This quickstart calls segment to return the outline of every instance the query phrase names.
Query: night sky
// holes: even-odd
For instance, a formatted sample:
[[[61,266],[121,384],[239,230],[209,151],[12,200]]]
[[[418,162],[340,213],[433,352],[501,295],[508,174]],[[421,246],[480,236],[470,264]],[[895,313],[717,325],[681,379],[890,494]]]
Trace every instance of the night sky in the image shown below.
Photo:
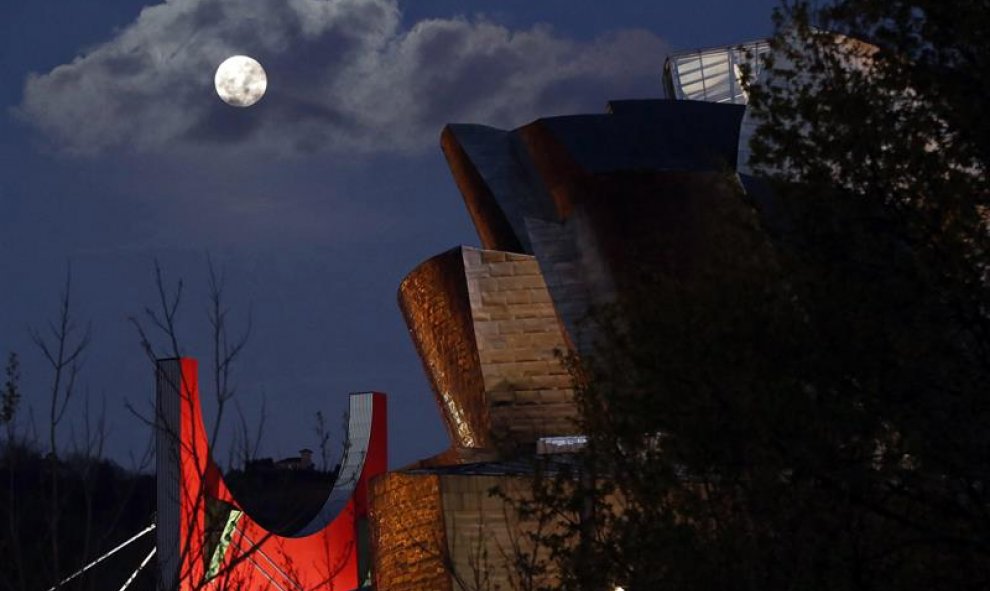
[[[540,116],[601,111],[607,99],[660,97],[660,71],[667,52],[742,42],[769,34],[773,0],[610,0],[178,0],[148,5],[136,0],[1,0],[0,19],[0,355],[16,350],[22,359],[22,426],[34,415],[42,439],[50,376],[28,334],[54,317],[68,266],[71,270],[78,323],[92,325],[92,339],[61,441],[79,440],[86,397],[95,416],[105,403],[107,426],[106,454],[128,468],[146,447],[150,432],[125,404],[146,412],[153,397],[153,372],[127,319],[155,302],[153,262],[157,259],[169,278],[185,280],[180,330],[183,353],[206,362],[210,353],[206,314],[207,256],[225,273],[232,330],[237,333],[251,316],[251,338],[235,371],[236,399],[249,424],[256,427],[265,401],[262,455],[288,456],[305,446],[317,447],[313,416],[320,409],[338,435],[347,392],[377,390],[389,393],[391,466],[396,467],[438,452],[448,445],[432,395],[395,300],[399,282],[416,264],[457,244],[479,244],[439,148],[440,129],[449,121],[516,127]],[[234,53],[258,58],[269,74],[268,93],[256,106],[239,110],[221,103],[212,88],[216,65]],[[236,417],[229,408],[217,460],[225,465]]]

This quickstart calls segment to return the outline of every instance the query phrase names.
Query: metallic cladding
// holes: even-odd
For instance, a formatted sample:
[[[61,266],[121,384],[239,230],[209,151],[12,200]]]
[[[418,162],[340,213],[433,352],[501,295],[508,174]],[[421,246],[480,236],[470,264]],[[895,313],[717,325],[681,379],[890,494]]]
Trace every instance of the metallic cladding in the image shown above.
[[[398,296],[399,304],[415,346],[423,363],[451,440],[457,447],[488,447],[491,443],[489,438],[490,422],[484,391],[480,362],[472,321],[462,249],[456,248],[431,258],[415,268],[401,283]]]
[[[451,124],[445,127],[441,135],[441,145],[454,179],[463,196],[465,204],[477,230],[484,249],[532,254],[528,236],[525,230],[525,219],[532,216],[545,217],[552,215],[549,196],[545,193],[529,160],[526,150],[515,133],[480,125]]]
[[[544,118],[509,132],[475,125],[449,125],[442,134],[445,153],[478,228],[492,227],[507,220],[519,242],[535,255],[570,343],[586,353],[594,339],[594,330],[583,322],[592,306],[615,301],[625,274],[656,262],[657,252],[655,238],[667,231],[683,237],[676,226],[683,213],[685,197],[712,191],[712,176],[731,177],[738,157],[740,127],[745,107],[741,105],[669,100],[610,101],[608,114]],[[471,209],[472,195],[482,193],[495,202],[486,209]],[[460,180],[461,169],[473,170],[470,184]],[[499,220],[485,219],[487,211],[498,211]],[[684,255],[685,262],[692,257],[690,248]]]
[[[401,472],[392,472],[373,480],[370,489],[371,508],[369,517],[374,560],[374,588],[383,591],[453,591],[454,585],[445,568],[447,543],[440,497],[439,477],[432,475],[408,475]]]
[[[441,146],[455,181],[463,197],[465,204],[484,248],[526,253],[525,236],[510,224],[509,218],[511,210],[507,210],[506,204],[496,200],[490,187],[491,181],[482,177],[475,163],[479,158],[497,161],[507,159],[510,142],[507,132],[483,126],[462,126],[458,137],[447,125],[441,134]],[[485,149],[480,154],[472,150],[472,156],[468,152],[473,145],[482,145]]]

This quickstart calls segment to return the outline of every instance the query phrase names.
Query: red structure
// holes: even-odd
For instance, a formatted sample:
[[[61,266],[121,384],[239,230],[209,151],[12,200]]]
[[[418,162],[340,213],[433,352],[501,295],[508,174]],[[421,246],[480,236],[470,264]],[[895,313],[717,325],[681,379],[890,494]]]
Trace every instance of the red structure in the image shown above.
[[[293,535],[278,535],[266,530],[245,513],[224,482],[221,472],[210,457],[210,447],[202,417],[197,376],[197,361],[189,358],[160,360],[157,365],[157,463],[158,485],[157,544],[162,588],[189,591],[196,589],[221,589],[302,591],[315,590],[351,591],[368,584],[370,564],[367,529],[367,480],[387,470],[386,399],[383,393],[351,394],[347,441],[337,480],[317,515]]]

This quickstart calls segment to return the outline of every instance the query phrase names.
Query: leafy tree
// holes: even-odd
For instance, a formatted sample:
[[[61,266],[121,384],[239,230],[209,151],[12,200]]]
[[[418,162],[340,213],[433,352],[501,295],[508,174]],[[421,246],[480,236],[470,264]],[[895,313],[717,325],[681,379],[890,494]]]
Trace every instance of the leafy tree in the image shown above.
[[[543,467],[534,483],[533,501],[518,506],[523,513],[554,516],[556,527],[538,542],[552,551],[564,588],[687,589],[848,589],[985,588],[990,584],[990,406],[990,341],[987,204],[988,122],[979,114],[990,91],[990,10],[985,2],[837,0],[824,6],[786,0],[776,12],[768,74],[750,89],[751,107],[758,123],[751,162],[770,189],[741,195],[728,178],[694,228],[707,248],[688,268],[658,265],[632,271],[635,281],[614,306],[591,313],[599,340],[594,354],[571,360],[588,446],[571,461]]]
[[[990,550],[987,485],[990,474],[990,439],[986,432],[990,408],[984,385],[990,371],[990,292],[986,281],[990,252],[987,210],[990,127],[979,113],[990,92],[990,7],[980,2],[961,2],[845,0],[813,11],[807,2],[786,2],[778,12],[770,81],[755,88],[752,105],[761,124],[753,145],[754,165],[772,180],[774,193],[792,222],[779,238],[786,248],[789,278],[828,357],[813,366],[830,368],[821,381],[811,382],[817,392],[831,391],[870,423],[849,434],[875,443],[874,459],[855,504],[911,533],[913,547],[925,547],[923,577],[962,577],[958,582],[988,584],[986,568],[968,568],[987,561]]]

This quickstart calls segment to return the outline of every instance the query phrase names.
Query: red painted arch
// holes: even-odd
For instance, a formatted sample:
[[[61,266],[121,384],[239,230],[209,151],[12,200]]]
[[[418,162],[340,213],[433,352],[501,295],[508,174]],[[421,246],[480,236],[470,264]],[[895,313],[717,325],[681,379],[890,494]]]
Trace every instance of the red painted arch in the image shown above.
[[[276,535],[266,530],[245,513],[231,493],[211,456],[200,403],[196,360],[189,358],[160,360],[157,365],[157,396],[156,411],[158,492],[157,539],[162,588],[179,590],[216,589],[303,591],[316,590],[348,591],[362,587],[370,561],[364,553],[367,512],[367,482],[387,469],[386,396],[378,392],[351,394],[348,441],[339,479],[319,515],[295,536]]]

